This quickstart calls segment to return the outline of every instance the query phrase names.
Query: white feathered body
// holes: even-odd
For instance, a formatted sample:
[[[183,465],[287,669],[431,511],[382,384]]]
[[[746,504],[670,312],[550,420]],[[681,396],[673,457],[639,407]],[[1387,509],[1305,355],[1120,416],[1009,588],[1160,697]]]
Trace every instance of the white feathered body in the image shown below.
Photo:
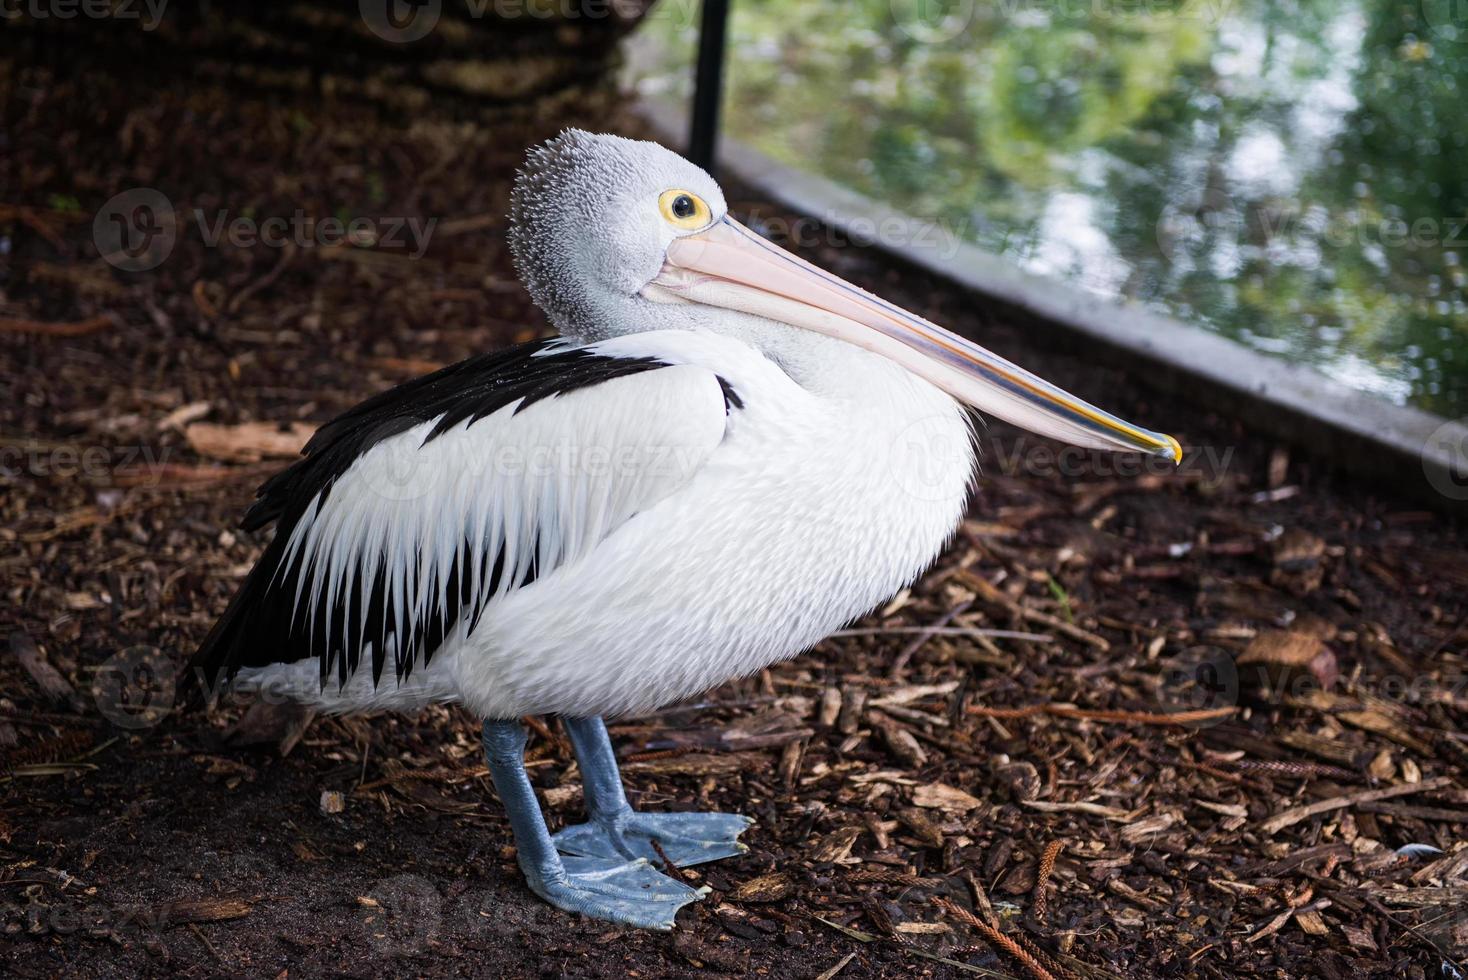
[[[283,692],[332,712],[412,707],[454,699],[486,717],[509,718],[531,713],[612,716],[643,711],[687,697],[799,653],[908,584],[936,557],[962,515],[974,462],[967,417],[956,401],[894,364],[845,344],[826,345],[800,380],[742,340],[705,332],[652,330],[590,345],[601,355],[657,358],[671,366],[590,386],[466,423],[424,444],[430,422],[380,442],[348,468],[317,513],[297,526],[289,546],[315,556],[322,590],[365,555],[384,554],[389,596],[410,614],[443,598],[413,587],[435,563],[451,563],[456,540],[501,540],[507,569],[536,555],[540,571],[529,583],[474,597],[483,614],[459,619],[430,660],[399,679],[389,669],[375,684],[367,669],[321,684],[317,660],[244,669],[236,682]]]

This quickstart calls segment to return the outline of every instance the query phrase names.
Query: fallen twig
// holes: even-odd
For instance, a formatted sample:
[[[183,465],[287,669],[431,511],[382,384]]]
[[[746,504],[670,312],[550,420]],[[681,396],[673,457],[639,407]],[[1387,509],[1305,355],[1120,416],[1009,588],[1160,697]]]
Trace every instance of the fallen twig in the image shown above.
[[[1040,963],[1043,967],[1060,980],[1079,980],[1076,973],[1058,961],[1049,953],[1023,933],[1017,931],[1012,937],[1020,946]]]
[[[119,467],[110,474],[110,485],[118,487],[156,487],[174,489],[191,486],[202,487],[249,478],[261,478],[281,469],[280,462],[267,461],[263,463],[231,466],[180,464],[169,463],[132,467]]]
[[[1365,802],[1371,802],[1400,796],[1432,791],[1453,784],[1452,777],[1438,777],[1420,783],[1408,784],[1363,791],[1318,801],[1314,803],[1282,811],[1261,824],[1260,829],[1266,833],[1273,833],[1313,816]]]
[[[256,280],[241,288],[227,304],[226,311],[231,315],[237,312],[243,304],[255,294],[273,284],[291,263],[297,253],[297,247],[291,243],[286,243],[272,268]]]
[[[1033,892],[1032,912],[1037,921],[1045,921],[1047,908],[1046,887],[1053,872],[1056,861],[1064,846],[1063,840],[1055,840],[1048,845],[1042,855]]]
[[[650,837],[649,841],[653,849],[664,865],[665,872],[675,880],[687,884],[688,882],[687,874],[668,856],[663,847],[656,837]]]
[[[941,909],[980,932],[987,941],[1005,952],[1022,965],[1037,980],[1056,980],[1055,976],[1049,971],[1032,955],[1012,939],[980,919],[972,913],[950,901],[938,897],[934,902]]]
[[[904,953],[947,965],[964,972],[1000,980],[1017,980],[1012,974],[976,966],[945,956],[929,952],[909,943],[898,943],[899,947]],[[845,926],[817,915],[811,917],[831,929],[859,942],[867,944],[881,942],[881,937]]]
[[[1076,708],[1068,705],[1042,704],[1010,709],[971,706],[966,710],[971,714],[1000,719],[1019,719],[1044,714],[1099,722],[1148,725],[1183,725],[1227,717],[1239,711],[1238,707],[1225,707],[1166,713],[1156,713]]]
[[[1055,638],[1049,635],[1015,630],[943,626],[924,627],[894,627],[854,628],[835,631],[830,636],[836,638],[847,637],[920,634],[925,637],[940,636],[951,636],[968,638],[1007,639],[1038,643],[1053,643]]]
[[[53,337],[70,337],[81,336],[99,332],[115,324],[113,317],[106,314],[99,314],[84,320],[69,322],[51,322],[9,318],[0,318],[0,332],[37,334]]]
[[[819,975],[815,980],[831,980],[855,958],[856,954],[854,951],[849,953],[834,966]]]
[[[1288,760],[1271,760],[1240,759],[1226,763],[1246,772],[1256,772],[1293,778],[1305,778],[1318,777],[1349,781],[1359,781],[1363,778],[1361,773],[1326,764]]]
[[[973,604],[971,600],[962,603],[948,611],[931,625],[920,629],[919,635],[902,649],[894,660],[889,670],[889,678],[899,678],[913,655],[936,634],[938,630],[944,628],[959,615],[968,609]]]
[[[1106,639],[1065,620],[1025,606],[1010,597],[980,576],[966,570],[961,570],[955,576],[979,593],[984,600],[1004,608],[1020,618],[1045,625],[1062,634],[1087,644],[1103,652],[1109,651],[1110,645]]]

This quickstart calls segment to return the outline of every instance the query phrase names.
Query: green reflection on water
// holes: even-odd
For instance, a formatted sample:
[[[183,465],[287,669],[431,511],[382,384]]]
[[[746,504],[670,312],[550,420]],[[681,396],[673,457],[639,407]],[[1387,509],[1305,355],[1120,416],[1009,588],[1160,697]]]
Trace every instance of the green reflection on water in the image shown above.
[[[1110,296],[1138,300],[1267,351],[1312,364],[1357,388],[1454,416],[1468,409],[1468,161],[1468,0],[849,0],[735,0],[732,25],[726,131],[771,155],[936,222],[1028,269]],[[695,28],[688,0],[666,0],[650,19],[637,59],[643,86],[685,96]]]

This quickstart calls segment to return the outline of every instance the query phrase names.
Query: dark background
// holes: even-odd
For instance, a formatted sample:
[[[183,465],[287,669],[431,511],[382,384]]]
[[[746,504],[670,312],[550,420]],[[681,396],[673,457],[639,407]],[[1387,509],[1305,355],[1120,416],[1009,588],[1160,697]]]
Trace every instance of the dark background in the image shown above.
[[[1155,419],[1192,449],[1177,473],[1115,472],[1092,460],[1056,473],[1052,447],[993,424],[971,516],[947,556],[906,595],[803,657],[695,703],[613,726],[635,806],[731,808],[757,817],[750,856],[695,872],[715,892],[663,936],[566,916],[533,898],[515,870],[510,834],[479,757],[475,721],[453,707],[402,717],[323,719],[230,703],[206,713],[174,677],[268,538],[232,530],[260,480],[283,465],[305,431],[363,397],[435,366],[546,330],[510,272],[502,236],[507,187],[526,147],[569,124],[636,135],[644,130],[613,80],[626,17],[468,18],[452,5],[432,34],[408,45],[383,42],[348,5],[170,6],[155,31],[125,20],[0,20],[0,624],[11,654],[0,653],[0,970],[14,976],[200,975],[681,976],[698,970],[812,978],[846,961],[839,976],[1039,975],[934,904],[945,897],[1042,952],[1058,976],[1432,976],[1464,951],[1464,607],[1468,564],[1459,530],[1415,505],[1332,476],[1321,461],[1045,343],[955,292],[823,235],[808,256],[1131,417]],[[435,222],[422,255],[384,241],[209,244],[192,210],[253,222],[300,213],[314,221]],[[132,272],[104,259],[93,226],[117,195],[148,189],[170,202],[174,244],[154,267]],[[579,790],[565,740],[543,726],[531,744],[532,773],[554,825],[579,818]],[[736,213],[781,240],[792,218],[730,186]],[[1270,830],[1270,817],[1339,796],[1358,801]],[[1231,709],[1232,715],[1173,725],[1179,711]],[[1416,842],[1447,853],[1415,858],[1394,852]],[[1064,847],[1047,879],[1041,857],[1055,841]],[[993,628],[1042,635],[1036,641],[988,637]]]

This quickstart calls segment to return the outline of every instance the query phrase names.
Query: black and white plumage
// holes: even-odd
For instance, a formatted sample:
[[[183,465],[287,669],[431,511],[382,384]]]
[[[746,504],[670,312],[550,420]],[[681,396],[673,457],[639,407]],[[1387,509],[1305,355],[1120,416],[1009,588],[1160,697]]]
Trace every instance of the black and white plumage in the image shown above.
[[[674,349],[651,355],[617,339],[577,348],[552,339],[472,358],[377,395],[321,427],[303,450],[305,458],[264,484],[241,525],[248,531],[276,522],[274,539],[194,658],[210,685],[242,674],[249,681],[290,679],[290,694],[330,709],[400,706],[447,696],[431,678],[426,687],[412,683],[414,667],[428,669],[446,639],[471,632],[492,602],[583,556],[615,528],[677,487],[722,439],[728,414],[744,404],[728,379],[682,360]],[[598,412],[594,421],[562,410],[582,391],[618,396],[619,412]],[[373,691],[356,704],[344,684],[353,679]],[[310,691],[304,666],[315,665],[316,693]]]
[[[361,538],[335,549],[309,531],[330,504],[333,487],[361,458],[387,440],[424,429],[418,450],[457,428],[467,428],[495,413],[509,411],[501,426],[545,398],[669,365],[654,358],[605,356],[556,341],[541,341],[471,358],[392,389],[357,406],[322,427],[302,450],[306,458],[264,483],[241,525],[250,532],[276,522],[275,539],[201,649],[197,662],[211,686],[223,675],[231,679],[239,670],[317,659],[323,684],[330,673],[340,681],[356,672],[363,655],[370,656],[372,683],[379,684],[388,661],[400,683],[418,662],[426,665],[462,614],[471,625],[492,595],[533,582],[537,572],[569,557],[540,547],[554,540],[531,527],[513,528],[508,521],[476,537],[471,517],[454,547],[423,561],[388,562],[390,550],[369,548]],[[395,499],[416,495],[414,472],[390,475],[384,489]],[[427,556],[438,541],[422,539],[397,543],[403,555]],[[378,516],[383,525],[395,522],[394,508]],[[383,543],[394,526],[379,528]]]
[[[775,248],[732,220],[718,186],[702,171],[656,145],[570,131],[531,152],[512,199],[511,246],[522,278],[563,338],[476,357],[373,398],[322,427],[302,460],[266,484],[244,523],[251,530],[276,522],[275,537],[194,660],[208,679],[273,689],[332,712],[411,707],[457,700],[486,718],[486,745],[532,887],[559,906],[623,921],[666,926],[690,890],[614,860],[650,854],[648,837],[686,864],[736,853],[743,819],[729,815],[641,815],[626,807],[600,716],[652,709],[796,654],[909,584],[937,554],[961,518],[975,461],[964,403],[1079,445],[1181,455],[1176,440],[1117,419],[975,345]],[[549,840],[518,761],[516,717],[542,712],[566,716],[586,777],[593,822]],[[568,869],[556,849],[593,864]]]

